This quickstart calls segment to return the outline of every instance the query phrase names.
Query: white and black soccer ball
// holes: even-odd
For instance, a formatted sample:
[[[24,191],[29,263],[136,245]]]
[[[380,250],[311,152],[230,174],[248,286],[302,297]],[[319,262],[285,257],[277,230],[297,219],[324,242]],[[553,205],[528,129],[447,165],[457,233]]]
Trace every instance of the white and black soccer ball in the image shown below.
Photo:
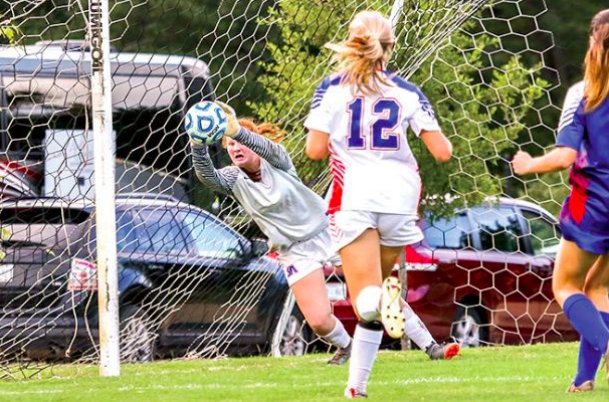
[[[201,142],[210,145],[216,142],[222,138],[227,128],[227,117],[224,111],[215,103],[207,101],[201,101],[191,107],[186,114],[184,127],[187,133],[194,142]]]

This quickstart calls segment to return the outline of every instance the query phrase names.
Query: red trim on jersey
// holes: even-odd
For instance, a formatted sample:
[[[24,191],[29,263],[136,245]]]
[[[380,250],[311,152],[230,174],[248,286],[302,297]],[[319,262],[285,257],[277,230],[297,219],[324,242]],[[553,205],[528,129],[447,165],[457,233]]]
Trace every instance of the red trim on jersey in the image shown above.
[[[571,216],[576,223],[580,224],[586,211],[586,203],[588,198],[587,189],[589,185],[589,180],[585,177],[572,171],[570,177],[572,185],[571,193],[569,198],[568,207]]]
[[[338,226],[335,219],[335,214],[330,214],[328,215],[329,219],[329,226],[331,238],[337,243],[340,243],[343,232],[342,231]]]
[[[329,143],[330,159],[330,170],[333,177],[332,192],[330,198],[327,212],[331,214],[341,209],[343,192],[344,183],[345,165],[340,160]]]

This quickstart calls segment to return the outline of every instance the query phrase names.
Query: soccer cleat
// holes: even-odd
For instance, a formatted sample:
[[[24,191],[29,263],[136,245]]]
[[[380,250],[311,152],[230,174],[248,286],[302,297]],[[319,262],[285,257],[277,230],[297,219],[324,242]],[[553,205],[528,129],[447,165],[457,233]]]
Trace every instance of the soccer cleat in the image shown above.
[[[594,389],[594,382],[590,380],[584,382],[578,386],[577,386],[573,383],[571,383],[566,392],[569,393],[576,393],[593,391]]]
[[[347,399],[366,398],[368,398],[368,394],[364,391],[360,391],[354,388],[346,388],[344,394]]]
[[[401,285],[397,277],[389,277],[384,280],[382,288],[381,305],[381,321],[386,331],[392,338],[399,339],[404,335],[405,318],[401,310],[400,302],[401,296]]]
[[[460,345],[457,343],[453,343],[440,345],[435,342],[427,348],[426,352],[431,360],[449,360],[460,353]]]
[[[343,348],[338,348],[334,355],[333,355],[331,359],[329,359],[327,363],[333,365],[342,365],[346,363],[349,359],[351,355],[351,347],[352,343],[348,343],[350,344],[347,347]]]

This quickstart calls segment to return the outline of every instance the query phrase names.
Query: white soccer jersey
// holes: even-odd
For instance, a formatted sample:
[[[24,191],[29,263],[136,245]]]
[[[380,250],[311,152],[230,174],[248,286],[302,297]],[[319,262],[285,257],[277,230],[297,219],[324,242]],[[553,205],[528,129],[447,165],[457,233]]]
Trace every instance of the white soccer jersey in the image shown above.
[[[234,139],[247,146],[261,157],[260,163],[261,181],[253,182],[243,170],[235,166],[230,166],[216,170],[208,153],[207,146],[191,144],[193,161],[195,172],[200,181],[213,191],[230,195],[235,198],[253,219],[262,231],[272,242],[274,246],[289,246],[312,239],[328,228],[328,219],[325,213],[326,204],[322,198],[311,190],[299,179],[290,157],[284,147],[269,140],[263,136],[252,133],[242,127]]]
[[[239,171],[239,175],[232,189],[235,197],[248,214],[252,217],[262,231],[272,242],[274,246],[282,246],[289,245],[312,238],[328,227],[328,221],[324,212],[326,205],[323,199],[303,184],[298,177],[294,169],[287,171],[272,166],[268,161],[261,159],[261,173],[262,177],[260,182],[253,182],[243,171]]]
[[[354,86],[341,84],[341,77],[337,75],[326,78],[315,91],[309,115],[305,123],[306,128],[330,133],[330,166],[333,177],[332,193],[328,212],[340,210],[357,210],[395,214],[416,215],[421,191],[421,182],[416,161],[408,144],[406,134],[409,126],[418,137],[422,130],[433,131],[440,130],[429,101],[417,86],[392,73],[385,73],[392,86],[382,86],[382,94],[364,95],[355,91]]]

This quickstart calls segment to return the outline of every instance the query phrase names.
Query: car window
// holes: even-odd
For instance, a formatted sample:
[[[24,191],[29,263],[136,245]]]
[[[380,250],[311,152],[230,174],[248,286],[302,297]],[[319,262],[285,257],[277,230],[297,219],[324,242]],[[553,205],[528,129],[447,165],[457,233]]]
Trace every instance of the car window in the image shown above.
[[[559,241],[559,236],[556,225],[551,222],[541,214],[537,212],[526,210],[522,210],[522,213],[527,223],[529,231],[531,235],[530,238],[534,255],[546,254],[553,255],[557,252]]]
[[[88,211],[76,208],[36,206],[27,207],[5,208],[0,209],[0,222],[5,225],[14,224],[42,225],[51,224],[64,225],[79,224],[85,222],[88,218],[90,214]]]
[[[437,218],[433,220],[426,219],[422,225],[422,229],[428,246],[431,248],[442,248],[457,249],[471,247],[471,226],[468,218],[465,213],[461,213],[451,218]]]
[[[117,252],[122,253],[136,252],[139,249],[150,249],[151,247],[149,240],[144,236],[138,236],[136,223],[132,214],[126,210],[116,211],[116,230]]]
[[[138,238],[137,247],[137,251],[144,252],[154,252],[176,254],[187,252],[188,247],[183,235],[183,228],[181,224],[175,217],[176,211],[169,209],[161,208],[163,209],[144,209],[137,211],[137,218],[136,235]]]
[[[195,249],[198,256],[216,258],[238,258],[241,253],[241,249],[240,238],[228,228],[224,227],[212,218],[208,216],[194,212],[188,212],[181,215],[184,224],[195,246]]]
[[[522,236],[522,232],[518,216],[512,208],[506,207],[492,208],[494,207],[476,207],[471,210],[474,221],[478,224],[481,246],[481,250],[494,250],[508,252],[513,252],[522,250],[520,243]]]

